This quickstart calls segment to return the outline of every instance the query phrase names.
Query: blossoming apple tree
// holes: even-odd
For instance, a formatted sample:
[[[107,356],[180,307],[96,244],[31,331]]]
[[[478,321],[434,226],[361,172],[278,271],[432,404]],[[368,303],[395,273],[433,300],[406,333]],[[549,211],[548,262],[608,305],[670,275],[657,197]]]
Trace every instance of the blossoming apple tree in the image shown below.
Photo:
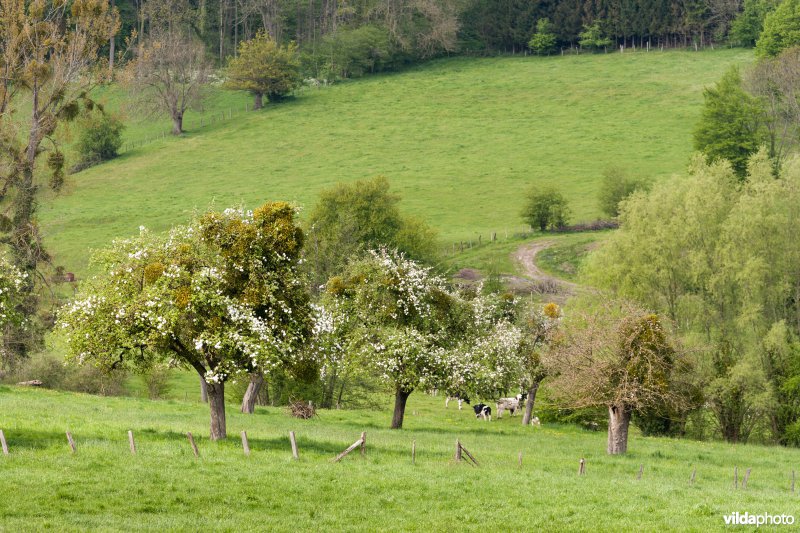
[[[435,383],[445,371],[441,352],[452,345],[462,332],[463,322],[459,318],[459,300],[449,292],[443,279],[432,273],[430,269],[406,258],[402,254],[384,249],[379,249],[350,264],[343,275],[331,278],[325,286],[325,298],[336,301],[340,310],[359,325],[349,331],[350,345],[355,357],[377,377],[392,387],[395,395],[395,402],[391,429],[402,428],[406,403],[409,396],[416,388]]]
[[[293,369],[315,364],[303,347],[311,333],[312,320],[308,294],[297,267],[304,236],[295,222],[295,210],[288,203],[268,203],[251,212],[237,209],[206,213],[188,225],[175,228],[165,234],[155,234],[143,229],[137,237],[118,241],[95,258],[103,272],[83,286],[81,295],[62,310],[58,322],[67,339],[68,360],[110,369],[124,364],[142,368],[164,358],[196,370],[208,385],[212,440],[226,438],[224,383],[237,374],[263,374],[279,367]]]
[[[28,273],[16,267],[4,256],[0,256],[0,328],[5,329],[10,327],[19,330],[25,327],[27,322],[25,314],[21,310],[20,302],[26,297],[26,284],[28,280]],[[14,335],[8,336],[4,330],[3,340],[4,350],[8,350],[11,343],[9,337],[13,339]],[[5,357],[0,357],[0,362],[9,361],[11,354],[6,352]]]

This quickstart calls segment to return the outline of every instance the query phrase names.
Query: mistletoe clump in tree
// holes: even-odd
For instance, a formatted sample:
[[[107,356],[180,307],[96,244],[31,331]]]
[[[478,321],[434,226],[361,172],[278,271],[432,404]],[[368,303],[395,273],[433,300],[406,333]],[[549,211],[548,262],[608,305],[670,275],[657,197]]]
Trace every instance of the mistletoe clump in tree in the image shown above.
[[[359,324],[350,334],[352,348],[357,350],[361,362],[383,381],[394,389],[395,403],[391,429],[402,428],[407,399],[416,388],[436,383],[444,370],[440,351],[450,345],[459,334],[458,299],[448,292],[444,280],[426,268],[396,252],[380,249],[350,264],[343,275],[331,278],[325,288],[328,297],[337,300],[341,310]]]
[[[50,187],[58,191],[63,184],[65,159],[54,136],[59,125],[75,119],[83,109],[94,108],[89,92],[108,75],[108,69],[98,52],[119,29],[119,16],[106,0],[3,0],[0,4],[0,136],[0,201],[6,201],[6,208],[0,216],[0,242],[8,246],[10,259],[18,270],[26,273],[14,310],[29,319],[24,322],[10,322],[4,326],[2,362],[8,366],[27,355],[40,339],[41,328],[35,328],[32,320],[37,310],[37,270],[50,259],[43,246],[36,218],[37,198],[46,173],[50,173]],[[46,166],[40,159],[43,154],[46,158]]]
[[[59,320],[67,339],[68,360],[109,369],[125,364],[142,369],[163,359],[195,369],[207,384],[211,415],[211,439],[226,438],[224,384],[233,376],[244,373],[262,375],[280,367],[303,372],[311,363],[303,348],[312,326],[308,294],[297,268],[304,235],[295,222],[295,211],[288,203],[268,203],[252,212],[236,209],[207,213],[189,224],[158,236],[143,229],[138,237],[119,241],[96,257],[104,273],[88,282],[82,295],[64,309]]]
[[[627,451],[628,430],[632,413],[667,407],[680,410],[687,405],[686,387],[680,386],[681,377],[688,368],[682,356],[675,348],[659,316],[626,302],[608,302],[599,309],[577,314],[569,320],[562,344],[547,354],[546,363],[554,377],[553,386],[556,394],[577,408],[605,406],[609,414],[607,450],[609,454],[621,454]]]

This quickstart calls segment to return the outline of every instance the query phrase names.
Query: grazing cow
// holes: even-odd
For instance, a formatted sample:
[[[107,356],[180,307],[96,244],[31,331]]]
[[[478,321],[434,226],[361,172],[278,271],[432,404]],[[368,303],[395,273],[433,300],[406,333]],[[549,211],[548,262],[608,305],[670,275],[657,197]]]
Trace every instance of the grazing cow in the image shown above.
[[[516,397],[510,398],[501,398],[496,403],[498,419],[500,419],[504,410],[509,410],[512,417],[518,411],[527,396],[527,392],[522,394],[518,394]]]
[[[469,398],[465,397],[455,396],[447,396],[446,398],[445,407],[447,408],[450,401],[453,400],[457,400],[458,404],[458,409],[462,411],[462,403],[466,403],[469,404],[470,402]]]
[[[482,403],[473,406],[476,418],[482,418],[491,421],[491,409],[489,406]]]

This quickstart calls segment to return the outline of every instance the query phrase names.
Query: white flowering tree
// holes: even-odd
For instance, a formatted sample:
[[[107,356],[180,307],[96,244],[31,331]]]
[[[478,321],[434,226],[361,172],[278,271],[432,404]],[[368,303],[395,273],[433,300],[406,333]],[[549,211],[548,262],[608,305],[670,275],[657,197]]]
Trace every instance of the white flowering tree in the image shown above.
[[[103,272],[83,286],[82,294],[62,310],[58,322],[67,339],[68,359],[79,364],[90,363],[102,368],[111,368],[125,364],[142,368],[164,358],[195,369],[206,382],[211,413],[211,439],[226,438],[224,384],[230,377],[243,373],[261,375],[279,367],[293,369],[309,364],[306,353],[302,348],[311,332],[312,322],[308,294],[296,267],[304,236],[295,223],[295,211],[289,204],[278,202],[266,204],[252,212],[235,209],[204,214],[187,226],[177,227],[165,234],[153,234],[143,229],[138,237],[116,241],[113,246],[95,257]]]
[[[445,347],[449,347],[460,332],[458,300],[448,292],[444,280],[426,268],[396,252],[380,249],[368,253],[366,258],[351,263],[343,275],[331,278],[325,288],[326,298],[336,300],[342,311],[361,325],[350,332],[351,345],[360,361],[378,377],[393,388],[395,395],[394,411],[391,426],[392,430],[402,428],[407,399],[416,388],[435,383],[445,370],[442,354]]]
[[[27,287],[28,273],[16,267],[4,255],[0,255],[0,327],[4,332],[3,344],[5,349],[14,349],[14,346],[9,346],[9,338],[14,340],[15,334],[7,335],[6,328],[13,328],[17,332],[27,324],[25,313],[21,312],[24,307],[20,305],[27,296]],[[0,361],[12,361],[12,353],[6,353],[4,357],[0,357]]]
[[[496,398],[519,385],[519,374],[516,356],[521,340],[521,334],[511,321],[515,303],[513,299],[507,299],[495,294],[483,294],[480,286],[476,294],[464,294],[463,318],[466,323],[459,338],[459,342],[449,349],[443,351],[442,358],[444,369],[436,386],[446,391],[448,395],[463,398]]]
[[[560,307],[554,303],[548,303],[542,306],[537,304],[529,306],[520,312],[517,321],[518,326],[521,331],[521,340],[518,351],[518,362],[523,384],[527,390],[527,397],[526,406],[522,420],[522,425],[527,425],[531,422],[534,405],[539,386],[548,373],[542,357],[559,342],[561,333],[560,329],[562,314]]]

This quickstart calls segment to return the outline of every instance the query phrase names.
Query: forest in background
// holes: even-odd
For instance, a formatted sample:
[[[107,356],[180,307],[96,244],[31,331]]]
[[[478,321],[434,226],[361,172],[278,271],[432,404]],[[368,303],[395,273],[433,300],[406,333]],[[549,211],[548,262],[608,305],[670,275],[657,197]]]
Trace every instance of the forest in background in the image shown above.
[[[133,45],[136,35],[146,35],[152,27],[181,25],[203,42],[208,52],[222,64],[227,57],[236,55],[239,43],[251,39],[262,29],[278,43],[295,42],[301,51],[305,75],[317,78],[331,79],[360,76],[366,73],[393,69],[428,58],[459,53],[476,54],[527,53],[538,23],[545,20],[555,41],[551,53],[561,48],[658,47],[685,47],[721,44],[752,45],[760,30],[765,14],[776,6],[775,0],[642,0],[386,0],[111,0],[121,15],[121,29],[111,47],[113,56],[125,56],[125,45]]]

